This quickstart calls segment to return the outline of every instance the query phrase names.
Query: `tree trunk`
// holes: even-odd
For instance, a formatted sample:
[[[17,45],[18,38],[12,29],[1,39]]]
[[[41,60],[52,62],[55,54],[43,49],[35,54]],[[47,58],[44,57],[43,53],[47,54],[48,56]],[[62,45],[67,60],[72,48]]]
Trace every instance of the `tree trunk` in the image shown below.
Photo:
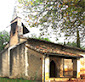
[[[77,28],[77,47],[80,48],[80,39],[79,30]]]

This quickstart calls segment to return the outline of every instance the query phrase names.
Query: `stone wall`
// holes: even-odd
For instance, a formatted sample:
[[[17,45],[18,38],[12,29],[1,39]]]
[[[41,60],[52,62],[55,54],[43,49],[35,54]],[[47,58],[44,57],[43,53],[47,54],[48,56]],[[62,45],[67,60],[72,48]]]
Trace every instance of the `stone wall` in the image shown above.
[[[25,76],[25,44],[23,44],[25,43],[21,44],[16,47],[12,49],[11,48],[10,55],[10,76],[13,78],[21,78]]]
[[[43,55],[35,51],[28,48],[28,75],[29,79],[33,80],[37,80],[41,81],[42,79],[42,59]]]

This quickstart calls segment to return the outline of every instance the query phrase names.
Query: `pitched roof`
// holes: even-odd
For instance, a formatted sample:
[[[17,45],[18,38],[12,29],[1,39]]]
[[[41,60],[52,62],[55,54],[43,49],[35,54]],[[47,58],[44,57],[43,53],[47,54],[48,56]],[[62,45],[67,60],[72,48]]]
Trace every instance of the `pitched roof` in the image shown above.
[[[72,57],[70,58],[74,57],[72,58],[78,58],[83,57],[81,55],[73,53],[66,51],[65,51],[62,49],[60,49],[58,44],[51,43],[44,41],[30,38],[28,40],[27,46],[26,44],[27,47],[32,49],[43,54],[52,55],[66,57]]]
[[[47,41],[34,38],[32,38],[28,37],[28,38],[23,36],[19,36],[20,38],[28,40],[32,40],[37,41],[44,42],[48,44],[52,44],[66,48],[76,50],[81,52],[85,52],[85,50],[77,47],[73,47],[69,46],[56,43],[52,42],[49,42]]]
[[[67,48],[79,51],[84,52],[85,52],[85,50],[77,47],[73,47],[69,46],[56,43],[50,42],[43,40],[41,40],[33,38],[29,38],[27,39],[37,41],[44,42],[50,44],[55,44],[53,45],[64,47],[62,48]]]

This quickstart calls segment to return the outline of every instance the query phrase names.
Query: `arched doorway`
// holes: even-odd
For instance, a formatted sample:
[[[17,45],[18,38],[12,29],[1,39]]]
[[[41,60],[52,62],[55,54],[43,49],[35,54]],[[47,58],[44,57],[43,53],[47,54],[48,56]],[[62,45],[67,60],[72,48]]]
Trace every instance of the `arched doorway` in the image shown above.
[[[56,77],[56,65],[54,61],[52,60],[50,63],[50,77]]]

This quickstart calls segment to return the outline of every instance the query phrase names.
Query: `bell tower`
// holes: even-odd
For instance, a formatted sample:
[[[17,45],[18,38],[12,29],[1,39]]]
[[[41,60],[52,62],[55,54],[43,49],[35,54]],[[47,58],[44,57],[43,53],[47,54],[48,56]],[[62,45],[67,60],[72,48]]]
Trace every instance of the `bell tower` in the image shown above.
[[[16,17],[15,19],[11,21],[11,25],[10,38],[10,46],[16,45],[16,44],[20,43],[20,38],[18,37],[27,33],[29,33],[29,31],[24,25],[21,21],[21,18],[20,17]]]

